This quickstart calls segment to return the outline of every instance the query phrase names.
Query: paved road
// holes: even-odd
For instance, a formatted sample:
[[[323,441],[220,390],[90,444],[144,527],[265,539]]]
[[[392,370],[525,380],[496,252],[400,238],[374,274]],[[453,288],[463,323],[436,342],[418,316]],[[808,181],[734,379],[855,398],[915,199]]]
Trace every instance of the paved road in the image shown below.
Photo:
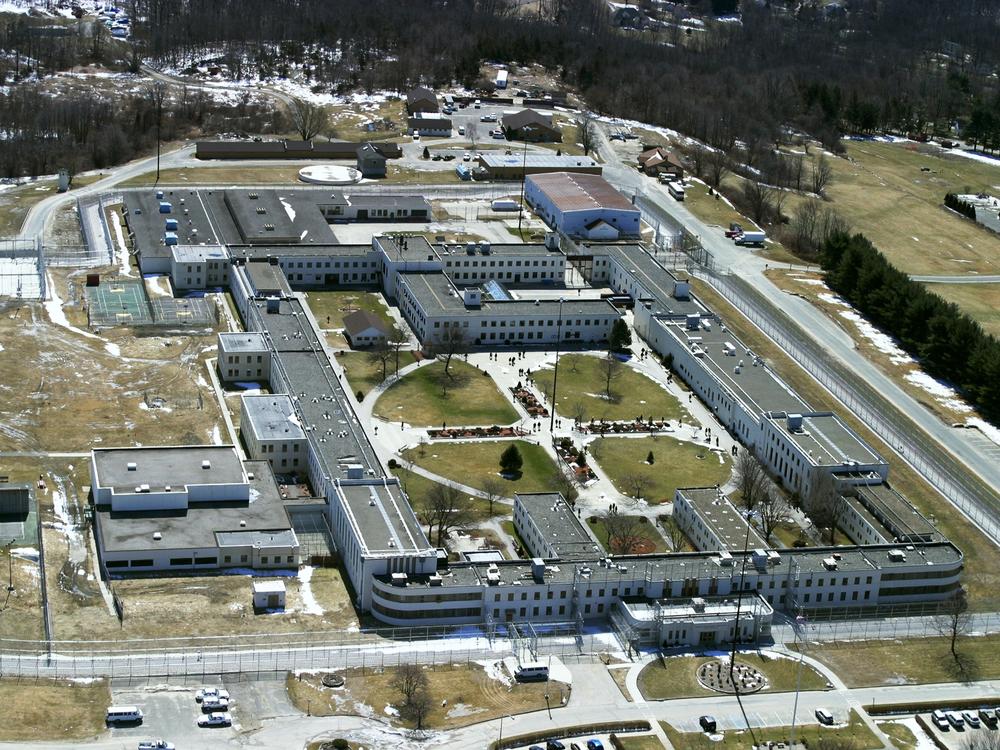
[[[770,263],[749,249],[737,246],[725,237],[720,228],[708,225],[693,215],[684,204],[673,200],[657,182],[620,162],[603,128],[599,128],[599,149],[605,163],[605,175],[618,185],[646,195],[656,203],[655,218],[670,226],[682,226],[698,237],[711,254],[716,268],[726,270],[753,284],[768,299],[776,301],[801,330],[893,404],[901,414],[910,418],[914,431],[921,432],[942,449],[950,453],[989,487],[1000,488],[1000,463],[965,430],[955,430],[943,422],[871,362],[856,352],[853,339],[820,310],[804,299],[785,294],[763,274]],[[996,529],[990,529],[990,536],[998,540]],[[911,461],[914,457],[898,454],[904,460]]]

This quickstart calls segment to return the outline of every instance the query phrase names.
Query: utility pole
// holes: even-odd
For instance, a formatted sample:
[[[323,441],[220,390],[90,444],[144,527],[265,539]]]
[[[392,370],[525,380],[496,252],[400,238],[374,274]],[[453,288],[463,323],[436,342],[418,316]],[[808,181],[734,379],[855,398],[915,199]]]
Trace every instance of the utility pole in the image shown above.
[[[556,394],[559,358],[560,354],[561,338],[562,310],[564,298],[560,297],[559,302],[559,308],[557,324],[556,358],[555,362],[552,395],[550,407],[550,437],[554,431],[554,426],[556,410]]]
[[[528,144],[528,133],[531,129],[529,125],[523,128],[524,146],[522,160],[522,172],[521,181],[519,214],[518,221],[518,235],[523,243],[523,237],[521,233],[522,225],[522,219],[524,211],[524,195],[526,175],[526,160]]]
[[[9,579],[9,583],[7,589],[8,592],[13,592],[15,589],[13,582],[12,547],[12,546],[16,539],[12,538],[8,545]]]

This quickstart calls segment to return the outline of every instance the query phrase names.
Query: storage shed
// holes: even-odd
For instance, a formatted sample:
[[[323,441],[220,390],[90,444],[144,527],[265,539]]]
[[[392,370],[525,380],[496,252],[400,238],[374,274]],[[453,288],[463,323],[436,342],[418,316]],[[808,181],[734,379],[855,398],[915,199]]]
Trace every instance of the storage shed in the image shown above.
[[[286,590],[283,580],[263,580],[252,582],[253,602],[254,610],[258,612],[270,610],[284,610],[286,601]]]

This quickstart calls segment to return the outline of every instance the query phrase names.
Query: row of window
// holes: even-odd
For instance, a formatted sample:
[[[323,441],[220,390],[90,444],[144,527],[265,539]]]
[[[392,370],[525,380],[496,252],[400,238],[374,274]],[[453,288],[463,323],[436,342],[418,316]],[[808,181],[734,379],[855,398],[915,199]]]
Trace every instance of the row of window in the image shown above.
[[[547,260],[522,261],[506,260],[490,260],[487,265],[487,261],[482,260],[481,267],[499,268],[508,267],[522,268],[533,267],[546,267],[550,265]],[[478,260],[472,260],[456,261],[446,260],[444,265],[448,268],[455,267],[469,267],[476,268],[480,267],[480,263]],[[563,263],[553,259],[551,266],[556,267],[563,266]]]

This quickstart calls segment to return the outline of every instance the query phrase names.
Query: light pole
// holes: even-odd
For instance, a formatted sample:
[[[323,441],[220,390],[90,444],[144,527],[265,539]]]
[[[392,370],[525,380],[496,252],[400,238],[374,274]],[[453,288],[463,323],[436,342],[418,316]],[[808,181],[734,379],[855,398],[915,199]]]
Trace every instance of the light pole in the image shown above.
[[[9,577],[9,583],[7,589],[8,592],[13,592],[15,589],[13,582],[12,550],[12,545],[17,539],[13,537],[7,545],[8,549]]]
[[[560,297],[559,302],[559,310],[557,324],[557,331],[556,354],[553,382],[552,397],[550,407],[550,437],[554,431],[554,427],[556,408],[556,394],[559,358],[560,353],[561,337],[562,309],[564,298]]]
[[[503,733],[503,723],[505,715],[501,715],[500,720],[499,733],[497,745],[498,749],[502,747]],[[513,715],[507,715],[506,718],[514,720]]]
[[[804,649],[800,645],[799,652],[799,658],[797,671],[795,697],[793,703],[793,710],[791,722],[789,747],[794,747],[796,727],[796,716],[801,684],[801,678],[802,666],[804,655]],[[796,617],[795,623],[793,626],[793,631],[795,635],[795,645],[799,645],[799,625],[804,627],[805,619],[801,615]]]
[[[518,235],[523,243],[523,237],[521,233],[522,227],[522,223],[524,199],[524,194],[526,175],[526,160],[528,144],[528,135],[532,129],[531,126],[525,126],[523,129],[524,146],[522,160],[522,171],[520,191],[520,201],[518,223]]]

